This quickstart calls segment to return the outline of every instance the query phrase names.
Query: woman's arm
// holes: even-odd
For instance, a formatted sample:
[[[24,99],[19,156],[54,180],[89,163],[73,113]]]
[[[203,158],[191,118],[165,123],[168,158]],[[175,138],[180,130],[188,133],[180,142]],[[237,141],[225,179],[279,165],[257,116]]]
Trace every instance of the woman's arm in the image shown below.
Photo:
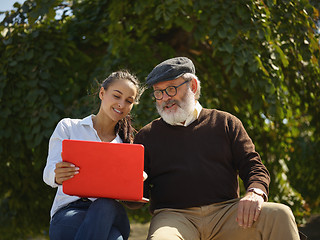
[[[70,178],[77,174],[78,168],[70,163],[62,162],[61,151],[62,153],[62,140],[70,138],[68,127],[71,127],[68,123],[71,119],[62,119],[57,125],[49,141],[49,148],[48,152],[47,163],[43,172],[43,178],[44,182],[52,187],[56,187],[60,184],[65,180]]]

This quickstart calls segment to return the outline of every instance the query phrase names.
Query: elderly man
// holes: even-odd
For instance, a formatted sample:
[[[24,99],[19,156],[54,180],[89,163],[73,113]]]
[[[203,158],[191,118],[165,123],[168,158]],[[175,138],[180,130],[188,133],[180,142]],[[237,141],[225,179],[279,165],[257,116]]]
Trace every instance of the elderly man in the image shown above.
[[[299,235],[293,214],[289,207],[282,204],[268,203],[269,172],[261,161],[259,154],[255,150],[255,146],[245,130],[240,120],[228,113],[214,109],[204,109],[198,101],[200,94],[200,82],[195,74],[195,67],[190,59],[183,57],[177,57],[163,62],[156,66],[147,77],[147,84],[152,87],[157,109],[161,117],[153,121],[141,129],[135,137],[135,143],[143,144],[145,148],[145,170],[149,176],[145,183],[147,193],[150,198],[150,209],[153,215],[147,239],[162,240],[188,239],[192,240],[203,239],[227,240],[234,239],[257,239],[288,240],[299,239]],[[243,181],[247,192],[243,198],[239,198],[238,174]]]

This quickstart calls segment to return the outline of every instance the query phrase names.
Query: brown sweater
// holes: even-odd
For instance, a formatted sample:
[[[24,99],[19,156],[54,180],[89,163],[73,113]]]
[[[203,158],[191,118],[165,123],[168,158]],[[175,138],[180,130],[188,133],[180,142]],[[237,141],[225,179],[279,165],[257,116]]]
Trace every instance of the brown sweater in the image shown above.
[[[146,197],[150,198],[151,210],[162,208],[184,208],[207,205],[232,199],[239,197],[238,173],[247,189],[253,187],[259,188],[268,194],[268,188],[270,180],[269,173],[261,161],[259,154],[255,151],[255,147],[239,119],[228,113],[216,110],[202,109],[198,119],[186,127],[169,125],[161,119],[156,119],[141,129],[135,138],[135,143],[143,144],[145,148],[145,170],[148,176],[145,186]]]

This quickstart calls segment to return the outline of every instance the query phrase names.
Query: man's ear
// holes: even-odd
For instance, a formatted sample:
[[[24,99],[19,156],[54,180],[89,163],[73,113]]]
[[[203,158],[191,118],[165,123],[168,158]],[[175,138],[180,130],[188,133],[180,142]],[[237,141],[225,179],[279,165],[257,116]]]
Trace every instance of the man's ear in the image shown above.
[[[191,81],[191,89],[193,93],[196,93],[198,87],[198,83],[194,77]]]

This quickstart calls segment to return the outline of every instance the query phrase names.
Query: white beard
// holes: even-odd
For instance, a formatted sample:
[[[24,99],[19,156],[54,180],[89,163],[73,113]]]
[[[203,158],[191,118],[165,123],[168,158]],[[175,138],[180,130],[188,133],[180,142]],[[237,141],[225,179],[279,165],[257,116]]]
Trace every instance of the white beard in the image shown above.
[[[192,114],[195,108],[195,100],[194,93],[190,90],[192,89],[188,88],[186,94],[182,100],[181,101],[175,100],[169,100],[160,104],[157,103],[156,106],[158,112],[165,122],[166,122],[171,125],[176,125],[177,123],[181,123],[185,122],[188,117]],[[173,104],[173,103],[177,105],[177,109],[170,111],[172,110],[167,111],[165,107],[168,105]]]

